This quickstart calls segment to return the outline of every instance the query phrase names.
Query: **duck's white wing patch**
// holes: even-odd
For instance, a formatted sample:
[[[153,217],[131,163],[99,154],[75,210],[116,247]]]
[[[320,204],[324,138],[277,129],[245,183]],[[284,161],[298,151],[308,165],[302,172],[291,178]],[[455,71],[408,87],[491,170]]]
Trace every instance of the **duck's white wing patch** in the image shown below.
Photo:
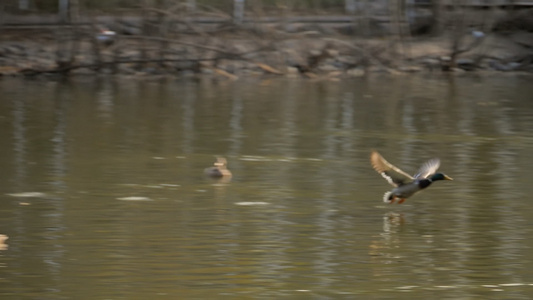
[[[440,161],[438,158],[434,158],[429,160],[423,164],[415,175],[414,178],[419,179],[427,178],[429,175],[433,174],[437,171],[440,166]]]

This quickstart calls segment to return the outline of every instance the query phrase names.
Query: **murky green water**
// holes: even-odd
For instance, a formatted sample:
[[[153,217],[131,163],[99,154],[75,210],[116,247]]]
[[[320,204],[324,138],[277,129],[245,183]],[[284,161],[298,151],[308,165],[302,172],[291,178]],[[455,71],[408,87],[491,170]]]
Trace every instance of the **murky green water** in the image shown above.
[[[7,249],[0,250],[0,298],[5,299],[433,299],[500,299],[529,299],[533,297],[533,188],[530,169],[533,164],[533,88],[530,77],[497,74],[492,77],[382,77],[338,82],[288,81],[284,80],[237,82],[140,81],[111,79],[83,80],[68,83],[1,79],[0,84],[0,233],[9,236]],[[369,151],[377,148],[389,161],[412,173],[428,158],[441,157],[441,170],[456,179],[451,182],[439,182],[400,205],[384,205],[381,195],[391,187],[369,166]],[[215,155],[225,156],[234,175],[230,182],[204,178],[203,169],[213,164]]]

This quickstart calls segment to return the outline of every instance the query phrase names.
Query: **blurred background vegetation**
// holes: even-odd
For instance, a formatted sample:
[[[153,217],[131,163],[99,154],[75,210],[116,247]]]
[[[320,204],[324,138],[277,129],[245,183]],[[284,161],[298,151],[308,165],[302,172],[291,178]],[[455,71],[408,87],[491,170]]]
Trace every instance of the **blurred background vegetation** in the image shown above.
[[[262,57],[253,58],[261,63],[263,71],[273,65],[282,68],[285,59],[291,67],[298,66],[298,71],[309,75],[324,61],[333,59],[342,47],[351,57],[346,69],[368,67],[371,61],[382,67],[395,68],[399,58],[411,59],[411,45],[415,36],[442,37],[435,51],[426,46],[419,56],[434,56],[431,64],[445,70],[456,69],[459,55],[472,54],[468,64],[476,66],[488,56],[487,49],[506,44],[519,50],[505,50],[510,53],[502,59],[494,55],[489,58],[530,66],[533,41],[533,1],[493,0],[106,0],[0,0],[0,26],[5,40],[21,36],[8,30],[42,30],[48,25],[53,31],[45,32],[63,48],[70,42],[70,48],[58,52],[56,61],[60,71],[68,71],[75,67],[76,58],[83,43],[89,45],[94,57],[92,66],[101,67],[104,53],[110,57],[105,64],[111,61],[134,61],[140,64],[155,62],[161,65],[183,59],[183,53],[196,55],[186,60],[192,63],[194,72],[200,69],[199,64],[206,59],[214,61],[215,69],[227,72],[217,64],[221,60],[249,60],[248,53],[261,53]],[[249,39],[256,43],[253,47],[246,45],[237,50],[229,39],[221,40],[222,35]],[[297,51],[293,51],[295,46],[289,43],[272,49],[273,42],[300,39],[303,46]],[[489,33],[500,33],[499,37],[492,37],[493,45],[484,47],[475,54],[471,51],[481,45]],[[205,41],[183,41],[187,38],[210,39],[211,45],[205,47]],[[289,51],[298,52],[295,58],[284,59]],[[270,68],[267,72],[278,74],[282,72]],[[306,45],[317,43],[321,38],[324,45]],[[127,57],[119,58],[122,53],[129,53]],[[138,49],[136,53],[130,53],[130,49]],[[378,39],[362,40],[358,37]]]
[[[180,1],[172,0],[111,0],[104,1],[83,0],[77,0],[78,4],[81,8],[104,11],[111,11],[117,9],[137,8],[144,5],[163,6],[176,4],[180,2],[185,3],[194,3],[198,7],[210,7],[224,11],[228,11],[233,10],[234,0],[184,0]],[[252,9],[275,10],[283,7],[290,6],[291,10],[316,11],[323,10],[343,12],[345,8],[346,0],[246,0],[246,5]],[[34,12],[57,12],[60,0],[2,0],[3,4],[5,10],[11,12],[21,12],[25,11]]]

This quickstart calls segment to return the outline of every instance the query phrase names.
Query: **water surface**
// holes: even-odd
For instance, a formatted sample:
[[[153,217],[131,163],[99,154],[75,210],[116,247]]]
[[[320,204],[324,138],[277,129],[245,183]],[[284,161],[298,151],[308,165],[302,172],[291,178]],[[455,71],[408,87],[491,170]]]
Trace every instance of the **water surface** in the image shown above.
[[[262,299],[431,299],[526,299],[533,297],[533,211],[530,196],[533,192],[529,167],[533,165],[533,88],[530,77],[500,74],[486,77],[377,77],[339,82],[295,80],[227,81],[134,80],[111,78],[73,80],[69,82],[2,79],[0,85],[0,233],[9,236],[7,249],[0,251],[0,295],[2,299],[229,299],[241,298]],[[427,158],[440,157],[442,170],[456,180],[439,182],[400,205],[386,205],[380,199],[389,186],[369,165],[369,151],[377,148],[388,160],[412,174]],[[234,175],[230,180],[213,181],[203,175],[203,169],[213,164],[216,155],[225,156]]]

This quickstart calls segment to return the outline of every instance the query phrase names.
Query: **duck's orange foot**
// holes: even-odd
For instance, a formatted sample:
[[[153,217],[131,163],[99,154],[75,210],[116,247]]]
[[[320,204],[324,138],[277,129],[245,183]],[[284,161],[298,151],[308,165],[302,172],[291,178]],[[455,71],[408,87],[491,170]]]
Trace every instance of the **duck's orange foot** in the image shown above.
[[[396,204],[394,203],[401,204],[404,202],[405,202],[406,198],[402,198],[395,196],[393,197],[392,197],[388,203],[391,204]]]

